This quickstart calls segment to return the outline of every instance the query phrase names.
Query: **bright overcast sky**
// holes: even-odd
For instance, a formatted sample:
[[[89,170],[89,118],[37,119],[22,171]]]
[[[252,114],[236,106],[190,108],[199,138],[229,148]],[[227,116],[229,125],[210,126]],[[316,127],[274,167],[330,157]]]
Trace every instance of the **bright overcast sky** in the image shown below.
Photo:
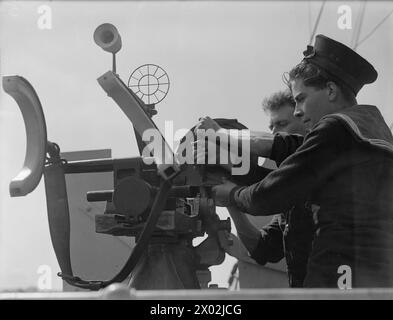
[[[164,121],[172,121],[175,129],[192,127],[200,116],[236,118],[254,130],[268,130],[268,120],[261,110],[261,100],[266,96],[285,87],[280,76],[301,60],[322,2],[240,1],[146,1],[129,2],[98,1],[8,2],[3,0],[0,4],[0,75],[20,75],[29,80],[39,95],[45,114],[49,139],[58,143],[63,151],[111,148],[113,157],[137,156],[132,128],[127,119],[99,86],[96,79],[111,68],[111,56],[97,47],[93,41],[93,32],[98,25],[105,22],[113,23],[121,33],[123,48],[118,54],[118,73],[126,83],[131,72],[140,65],[148,63],[158,64],[168,72],[171,84],[167,98],[157,106],[159,113],[155,120],[160,129],[164,129]],[[36,285],[38,265],[47,264],[57,270],[56,260],[49,239],[43,183],[31,194],[23,198],[9,198],[8,183],[19,171],[24,161],[25,137],[23,120],[15,101],[0,89],[0,289],[32,286]],[[380,74],[376,83],[365,87],[358,97],[359,103],[376,104],[390,125],[393,121],[393,31],[393,14],[365,41],[358,47],[358,51],[372,63]],[[317,31],[350,45],[359,19],[361,5],[357,2],[329,2],[324,9]],[[378,2],[370,1],[366,6],[359,37],[361,41],[393,8],[393,3],[389,1]],[[48,4],[52,10],[52,30],[40,30],[36,24],[40,16],[37,10],[41,4]],[[352,29],[341,30],[337,25],[339,5],[350,4],[352,11]],[[225,276],[214,282],[225,284],[229,270],[227,263]]]

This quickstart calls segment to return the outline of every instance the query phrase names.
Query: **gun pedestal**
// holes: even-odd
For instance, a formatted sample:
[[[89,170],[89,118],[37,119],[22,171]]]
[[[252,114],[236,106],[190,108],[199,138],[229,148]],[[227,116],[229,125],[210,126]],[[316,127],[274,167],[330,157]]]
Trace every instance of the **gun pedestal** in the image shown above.
[[[197,258],[192,247],[183,242],[171,244],[167,243],[162,243],[162,239],[156,239],[158,243],[153,243],[149,244],[148,248],[134,272],[129,284],[129,286],[138,290],[167,289],[199,289],[200,287],[196,272]]]
[[[145,253],[134,271],[128,286],[140,290],[185,289],[199,289],[208,288],[208,284],[211,280],[211,274],[208,267],[212,265],[217,265],[222,263],[225,257],[225,253],[218,243],[209,238],[203,242],[201,246],[193,247],[191,242],[184,241],[180,241],[173,243],[164,243],[168,240],[164,238],[155,238],[153,243],[150,243]]]
[[[140,290],[165,289],[192,289],[207,288],[207,283],[211,279],[208,267],[221,264],[225,258],[225,249],[230,243],[227,236],[230,230],[230,222],[220,220],[216,214],[213,200],[206,195],[202,198],[198,192],[205,187],[175,185],[170,192],[165,209],[161,213],[152,237],[144,253],[132,274],[130,286]],[[136,199],[132,199],[130,193],[135,194],[134,189],[138,189],[138,199],[147,199],[140,193],[143,189],[148,193],[154,193],[154,187],[144,182],[129,178],[116,179],[115,191],[101,191],[88,193],[88,200],[93,201],[108,201],[105,213],[96,216],[96,232],[120,236],[135,236],[137,242],[144,225],[143,219],[144,214],[135,208]],[[201,183],[194,175],[194,168],[189,168],[193,170],[185,170],[176,178],[177,182],[196,184]],[[206,232],[209,236],[197,246],[193,247],[192,240],[198,237],[202,237]],[[123,214],[124,212],[132,212],[135,216]],[[120,173],[126,168],[122,165]],[[134,171],[128,168],[127,172]]]

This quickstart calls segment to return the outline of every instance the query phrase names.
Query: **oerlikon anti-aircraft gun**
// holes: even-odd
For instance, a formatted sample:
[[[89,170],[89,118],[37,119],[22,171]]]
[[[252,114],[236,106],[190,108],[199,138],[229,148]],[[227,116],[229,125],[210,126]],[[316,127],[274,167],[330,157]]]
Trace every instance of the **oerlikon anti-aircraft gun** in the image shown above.
[[[142,156],[142,150],[148,146],[141,138],[146,129],[157,129],[151,117],[157,113],[154,105],[164,98],[169,88],[169,77],[158,65],[145,65],[137,69],[131,76],[127,86],[116,73],[116,54],[121,48],[121,37],[112,24],[102,24],[95,30],[94,40],[101,48],[113,54],[113,70],[107,72],[98,78],[99,85],[118,106],[132,123],[141,156],[117,159],[102,159],[79,161],[67,161],[61,158],[59,144],[48,141],[44,113],[38,96],[27,80],[19,76],[3,76],[3,89],[15,99],[23,115],[27,137],[26,155],[23,168],[10,184],[10,196],[15,197],[25,196],[33,191],[44,176],[48,217],[52,243],[61,271],[59,275],[69,284],[86,289],[97,290],[115,282],[122,282],[130,276],[130,286],[137,289],[191,289],[207,287],[207,281],[201,281],[202,276],[210,278],[209,266],[221,264],[225,256],[225,250],[230,244],[230,220],[220,220],[216,214],[214,202],[211,196],[211,183],[206,179],[205,166],[197,165],[179,165],[171,149],[162,136],[162,153],[150,149],[150,158]],[[105,213],[95,216],[96,233],[135,237],[136,243],[126,263],[119,273],[109,280],[83,280],[73,274],[70,255],[70,220],[65,175],[113,171],[114,189],[87,192],[87,201],[106,201]],[[207,233],[207,238],[197,246],[193,247],[192,240]]]

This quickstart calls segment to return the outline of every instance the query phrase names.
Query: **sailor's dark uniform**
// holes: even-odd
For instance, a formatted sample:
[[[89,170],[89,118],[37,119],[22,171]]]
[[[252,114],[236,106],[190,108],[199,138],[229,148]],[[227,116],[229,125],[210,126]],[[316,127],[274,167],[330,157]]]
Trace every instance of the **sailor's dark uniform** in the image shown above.
[[[287,270],[289,287],[303,287],[304,280],[307,272],[307,264],[314,234],[314,225],[311,211],[302,204],[300,204],[281,214],[274,215],[271,221],[260,230],[260,237],[256,248],[250,254],[251,258],[263,266],[268,262],[275,263],[285,258],[287,266]]]
[[[248,187],[237,187],[231,194],[231,201],[242,211],[255,215],[268,215],[287,211],[297,203],[307,203],[313,214],[316,230],[311,254],[309,259],[304,287],[337,287],[344,266],[350,266],[352,273],[352,287],[393,287],[393,136],[376,106],[364,105],[356,105],[345,109],[337,113],[324,116],[304,138],[295,135],[277,134],[274,139],[271,158],[280,164],[279,168],[272,172],[259,182]],[[317,64],[331,71],[326,59],[340,71],[333,70],[337,78],[342,79],[357,93],[363,84],[373,82],[376,77],[376,72],[365,60],[343,61],[350,66],[336,66],[341,49],[345,51],[345,59],[355,59],[357,54],[337,46],[334,41],[325,37],[319,37],[319,45],[307,53],[310,60],[317,58]],[[357,62],[363,73],[354,67]],[[354,72],[358,73],[355,79]]]
[[[303,143],[296,149],[296,145],[300,142],[299,136],[276,134],[271,158],[278,161],[285,159],[279,167],[260,182],[249,187],[238,188],[233,195],[233,200],[240,210],[256,215],[278,213],[290,209],[294,203],[307,202],[314,213],[314,221],[317,227],[304,286],[316,287],[337,287],[337,280],[342,275],[338,271],[340,266],[348,265],[352,271],[352,286],[357,287],[378,287],[393,286],[393,137],[377,108],[372,106],[354,106],[339,113],[325,116],[305,138]]]

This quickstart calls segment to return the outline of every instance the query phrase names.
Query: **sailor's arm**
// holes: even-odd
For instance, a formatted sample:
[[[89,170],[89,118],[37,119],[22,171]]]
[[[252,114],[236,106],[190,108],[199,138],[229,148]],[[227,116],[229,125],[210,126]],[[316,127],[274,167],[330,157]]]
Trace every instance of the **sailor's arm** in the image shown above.
[[[272,220],[260,230],[252,224],[245,213],[241,212],[235,207],[227,207],[228,211],[236,228],[238,236],[252,258],[257,262],[262,265],[266,264],[268,262],[274,263],[279,261],[284,257],[282,233],[279,222],[278,215],[274,216]]]
[[[234,143],[237,141],[236,145],[240,147],[243,146],[249,146],[251,155],[256,158],[259,157],[269,158],[279,163],[283,161],[287,157],[296,151],[299,146],[303,143],[303,137],[300,135],[295,135],[282,133],[274,134],[261,131],[239,130],[233,130],[221,128],[215,121],[208,117],[204,117],[196,127],[195,130],[207,130],[211,129],[221,136],[227,136],[227,141],[231,141]],[[199,157],[205,157],[205,154],[200,154]]]
[[[217,205],[226,206],[236,206],[241,211],[254,215],[271,215],[286,211],[296,204],[306,201],[317,188],[322,185],[323,181],[337,170],[341,170],[341,166],[345,165],[346,158],[343,155],[348,152],[349,145],[348,140],[349,139],[345,129],[339,122],[330,119],[320,123],[307,135],[303,144],[296,152],[284,160],[280,167],[269,174],[264,179],[259,182],[247,187],[238,186],[229,181],[225,181],[223,185],[218,185],[213,188]],[[337,159],[343,160],[337,163]]]
[[[344,153],[348,152],[349,144],[348,134],[344,128],[339,122],[330,119],[319,123],[306,137],[302,146],[298,148],[296,152],[284,160],[278,169],[272,172],[259,182],[248,187],[236,187],[230,191],[228,200],[242,211],[255,215],[268,215],[275,214],[286,211],[296,204],[305,202],[309,198],[311,194],[321,186],[324,180],[345,165],[344,161],[336,161],[339,159],[345,160]]]

